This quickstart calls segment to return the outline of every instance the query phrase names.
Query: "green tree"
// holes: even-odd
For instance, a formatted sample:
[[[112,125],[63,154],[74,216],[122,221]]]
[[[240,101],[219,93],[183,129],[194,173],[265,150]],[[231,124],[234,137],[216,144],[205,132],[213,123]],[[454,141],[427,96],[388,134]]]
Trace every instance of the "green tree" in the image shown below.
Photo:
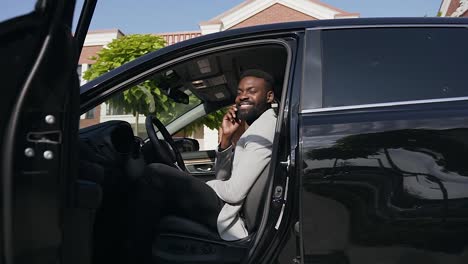
[[[181,111],[180,106],[176,108],[176,103],[165,95],[157,86],[155,80],[150,79],[126,90],[122,93],[112,97],[108,102],[112,108],[122,110],[127,113],[132,113],[136,118],[136,129],[135,133],[138,134],[139,114],[147,115],[150,114],[155,114],[163,123],[169,121]],[[85,72],[83,76],[84,80],[91,80],[120,66],[150,52],[163,48],[165,44],[163,37],[147,34],[134,34],[115,39],[104,48],[97,53],[97,56],[91,57],[95,62],[90,69]],[[183,131],[186,133],[190,133],[200,126],[205,125],[212,129],[219,127],[222,120],[223,112],[217,111],[194,122]],[[191,96],[191,100],[196,98]]]

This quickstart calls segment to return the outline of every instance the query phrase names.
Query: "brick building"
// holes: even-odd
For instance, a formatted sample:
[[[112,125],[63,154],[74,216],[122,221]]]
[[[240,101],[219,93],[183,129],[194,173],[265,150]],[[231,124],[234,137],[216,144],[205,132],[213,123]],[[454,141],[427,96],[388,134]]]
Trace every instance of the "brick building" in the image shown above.
[[[359,17],[359,13],[350,13],[331,6],[322,2],[315,0],[248,0],[210,20],[199,24],[202,34],[207,34],[225,30],[238,28],[257,25],[266,24],[307,20],[325,19],[346,18],[355,18]]]
[[[347,12],[331,6],[317,0],[247,0],[233,8],[207,21],[199,23],[200,31],[177,32],[156,34],[164,38],[167,45],[169,45],[203,35],[222,31],[232,29],[257,25],[275,23],[307,20],[328,19],[351,18],[358,18],[360,14]],[[91,31],[87,35],[79,61],[78,72],[80,75],[92,66],[93,61],[90,57],[95,56],[97,52],[114,39],[125,35],[119,29],[109,30]],[[124,120],[135,126],[135,116],[114,112],[109,106],[104,103],[81,116],[80,127],[84,127],[106,121],[111,120]],[[213,149],[217,145],[218,135],[217,131],[205,127],[199,131],[196,131],[192,136],[200,142],[201,149]],[[144,136],[144,124],[140,124],[137,130],[141,132],[139,136]],[[139,120],[144,120],[144,116],[140,116]]]
[[[442,0],[438,15],[444,17],[468,17],[468,0]]]

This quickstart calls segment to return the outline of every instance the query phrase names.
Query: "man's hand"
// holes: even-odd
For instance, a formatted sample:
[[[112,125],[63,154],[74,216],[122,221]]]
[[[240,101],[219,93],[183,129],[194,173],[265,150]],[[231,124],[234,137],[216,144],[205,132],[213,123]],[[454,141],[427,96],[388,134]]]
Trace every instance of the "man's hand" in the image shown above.
[[[241,121],[237,119],[236,118],[236,106],[234,105],[229,108],[223,119],[221,127],[222,127],[222,136],[220,144],[220,148],[225,149],[232,145],[232,141],[234,136],[239,129],[240,127]]]

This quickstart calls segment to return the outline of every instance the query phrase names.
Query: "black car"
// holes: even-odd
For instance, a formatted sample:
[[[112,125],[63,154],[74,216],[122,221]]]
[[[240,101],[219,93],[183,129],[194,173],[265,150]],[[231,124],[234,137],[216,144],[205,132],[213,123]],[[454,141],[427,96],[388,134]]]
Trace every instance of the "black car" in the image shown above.
[[[34,12],[0,23],[0,45],[3,91],[0,104],[1,192],[2,211],[0,239],[2,263],[120,263],[125,250],[125,226],[128,189],[146,164],[154,162],[172,163],[198,177],[208,180],[214,177],[214,150],[199,150],[198,143],[188,139],[172,140],[171,135],[200,118],[233,103],[240,73],[246,69],[259,68],[272,74],[277,82],[276,88],[278,119],[271,166],[257,181],[245,201],[243,213],[250,235],[243,240],[227,242],[200,224],[178,217],[168,217],[161,222],[161,234],[154,238],[153,257],[164,263],[468,263],[468,20],[440,18],[345,19],[299,22],[252,27],[207,35],[179,43],[146,55],[79,87],[76,66],[95,2],[87,0],[77,31],[73,35],[71,29],[74,1],[40,1]],[[168,98],[181,107],[162,122],[151,116],[147,118],[147,129],[151,139],[136,137],[129,123],[123,120],[110,121],[82,129],[77,128],[80,115],[132,87],[148,81],[155,81]]]

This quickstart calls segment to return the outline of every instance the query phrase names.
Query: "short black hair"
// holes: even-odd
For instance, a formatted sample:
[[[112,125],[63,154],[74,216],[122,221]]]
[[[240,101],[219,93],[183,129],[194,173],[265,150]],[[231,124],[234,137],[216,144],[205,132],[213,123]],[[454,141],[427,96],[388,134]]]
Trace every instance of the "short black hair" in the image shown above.
[[[245,70],[240,76],[240,80],[246,77],[255,77],[260,78],[264,80],[266,84],[266,87],[267,91],[273,91],[274,83],[274,78],[268,73],[264,71],[257,69],[248,69],[250,70]]]

